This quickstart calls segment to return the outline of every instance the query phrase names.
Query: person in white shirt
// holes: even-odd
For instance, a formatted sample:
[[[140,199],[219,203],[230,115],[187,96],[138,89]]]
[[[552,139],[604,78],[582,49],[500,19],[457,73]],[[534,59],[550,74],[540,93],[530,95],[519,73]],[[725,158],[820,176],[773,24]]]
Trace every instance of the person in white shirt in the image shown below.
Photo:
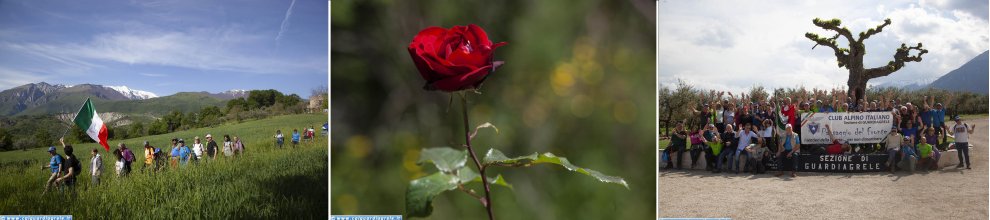
[[[94,148],[91,152],[92,156],[91,163],[91,174],[92,184],[95,186],[99,185],[100,181],[100,177],[102,174],[103,169],[103,165],[101,156],[98,152],[98,150]]]
[[[115,149],[113,152],[116,158],[115,167],[115,172],[119,178],[125,175],[124,171],[125,161],[121,152],[119,149]]]
[[[195,160],[194,161],[196,164],[201,159],[205,149],[199,137],[197,136],[195,137],[194,138],[193,151]]]
[[[739,139],[737,147],[735,153],[731,159],[736,161],[731,162],[732,165],[735,166],[735,173],[738,174],[742,168],[739,165],[740,160],[746,159],[746,156],[741,154],[748,154],[746,148],[750,146],[753,138],[760,138],[752,129],[752,124],[746,122],[745,126],[741,126],[738,131],[734,136]]]
[[[891,173],[895,172],[896,165],[899,158],[899,150],[902,143],[903,136],[897,131],[901,130],[896,126],[892,127],[890,132],[887,136],[885,141],[886,147],[886,151],[888,155],[888,162],[887,160],[889,170]]]
[[[954,145],[957,150],[959,160],[959,164],[955,168],[962,168],[965,161],[966,169],[971,169],[970,164],[968,148],[968,135],[973,134],[975,130],[975,124],[971,126],[962,122],[960,116],[955,116],[954,118],[956,123],[948,133],[954,135],[955,141]]]

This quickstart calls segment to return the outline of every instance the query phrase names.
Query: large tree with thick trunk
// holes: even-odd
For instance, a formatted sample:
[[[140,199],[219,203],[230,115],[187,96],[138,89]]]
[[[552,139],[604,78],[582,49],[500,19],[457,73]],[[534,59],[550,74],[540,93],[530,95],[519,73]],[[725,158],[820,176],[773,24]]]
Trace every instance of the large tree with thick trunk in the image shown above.
[[[884,20],[884,23],[872,28],[858,34],[858,38],[854,37],[851,31],[846,27],[841,25],[841,20],[837,19],[825,20],[814,18],[813,24],[824,29],[838,33],[832,37],[822,37],[814,33],[809,32],[804,35],[817,44],[812,49],[819,45],[823,45],[833,49],[839,68],[846,68],[849,72],[848,81],[847,81],[849,97],[854,97],[854,100],[865,99],[865,94],[867,83],[870,79],[886,76],[901,69],[908,62],[921,62],[923,54],[927,53],[920,42],[915,46],[909,47],[902,43],[894,55],[894,60],[888,62],[887,65],[871,68],[864,68],[863,59],[866,52],[864,41],[870,37],[882,31],[885,26],[892,24],[889,18]],[[847,47],[839,47],[837,40],[840,36],[845,38],[848,42]],[[911,55],[910,50],[917,50],[916,55]]]

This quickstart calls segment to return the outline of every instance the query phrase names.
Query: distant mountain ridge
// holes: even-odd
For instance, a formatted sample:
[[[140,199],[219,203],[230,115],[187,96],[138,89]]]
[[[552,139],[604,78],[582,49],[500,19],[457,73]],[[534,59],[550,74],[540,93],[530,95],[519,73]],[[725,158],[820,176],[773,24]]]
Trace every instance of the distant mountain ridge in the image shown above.
[[[162,113],[174,110],[187,111],[195,111],[208,106],[222,106],[227,100],[248,96],[249,90],[232,90],[219,93],[197,92],[182,92],[167,96],[160,97],[153,93],[122,86],[106,86],[90,84],[80,84],[71,86],[41,82],[28,84],[5,90],[0,92],[0,116],[46,114],[73,111],[87,98],[92,98],[99,111],[130,113]]]
[[[990,56],[987,55],[990,51],[986,51],[975,57],[958,68],[947,73],[931,83],[929,87],[954,91],[974,92],[980,94],[988,94],[988,83],[990,71],[988,64],[990,64]]]

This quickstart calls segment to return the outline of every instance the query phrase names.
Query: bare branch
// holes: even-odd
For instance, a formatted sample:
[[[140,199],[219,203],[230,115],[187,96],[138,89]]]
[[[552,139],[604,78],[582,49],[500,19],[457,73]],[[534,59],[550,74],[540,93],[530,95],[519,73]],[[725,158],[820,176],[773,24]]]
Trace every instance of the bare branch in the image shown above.
[[[883,28],[890,24],[891,24],[891,20],[888,18],[886,19],[885,19],[883,24],[881,24],[874,28],[872,28],[864,32],[860,32],[859,34],[859,38],[857,42],[861,43],[866,39],[878,33],[882,32]]]
[[[865,71],[865,76],[870,79],[879,77],[886,76],[898,70],[904,66],[906,62],[918,62],[922,61],[922,55],[929,51],[923,48],[921,43],[918,43],[917,46],[908,47],[903,43],[900,48],[898,48],[893,61],[889,61],[887,65],[879,67],[867,69]],[[915,55],[910,55],[910,50],[917,50],[919,54]]]

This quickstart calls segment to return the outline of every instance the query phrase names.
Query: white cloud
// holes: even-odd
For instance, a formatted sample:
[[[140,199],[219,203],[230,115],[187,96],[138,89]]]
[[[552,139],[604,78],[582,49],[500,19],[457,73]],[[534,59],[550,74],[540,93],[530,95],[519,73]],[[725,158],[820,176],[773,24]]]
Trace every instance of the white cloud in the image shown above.
[[[929,52],[921,63],[908,63],[906,67],[890,76],[872,80],[870,84],[885,83],[909,83],[933,80],[987,50],[987,20],[958,10],[944,10],[909,1],[886,2],[882,5],[874,2],[846,1],[789,1],[752,3],[713,1],[681,1],[661,3],[659,23],[659,67],[660,81],[669,86],[675,79],[682,79],[689,84],[706,89],[725,89],[737,92],[744,91],[757,84],[770,88],[803,86],[827,89],[845,86],[848,72],[838,67],[831,49],[819,46],[812,50],[814,43],[804,37],[805,31],[827,36],[835,35],[813,25],[810,20],[817,17],[827,19],[838,17],[855,34],[881,24],[884,18],[890,17],[893,23],[882,32],[866,40],[867,54],[864,62],[868,68],[887,64],[902,42],[911,45],[921,41]],[[717,28],[725,31],[714,31],[710,28]]]
[[[11,69],[4,67],[0,67],[0,88],[10,88],[26,84],[40,82],[45,80],[46,78],[33,73],[19,70]]]
[[[291,74],[303,72],[325,71],[326,67],[315,62],[292,60],[286,58],[269,56],[252,49],[262,46],[265,38],[261,35],[247,33],[236,26],[227,26],[220,28],[191,28],[187,30],[159,30],[148,27],[131,30],[98,34],[88,41],[80,43],[44,44],[36,43],[5,43],[0,45],[9,49],[44,58],[69,66],[84,67],[100,67],[93,61],[104,61],[133,64],[155,65],[186,68],[209,71],[230,71],[263,74]],[[319,60],[320,56],[312,59]]]

